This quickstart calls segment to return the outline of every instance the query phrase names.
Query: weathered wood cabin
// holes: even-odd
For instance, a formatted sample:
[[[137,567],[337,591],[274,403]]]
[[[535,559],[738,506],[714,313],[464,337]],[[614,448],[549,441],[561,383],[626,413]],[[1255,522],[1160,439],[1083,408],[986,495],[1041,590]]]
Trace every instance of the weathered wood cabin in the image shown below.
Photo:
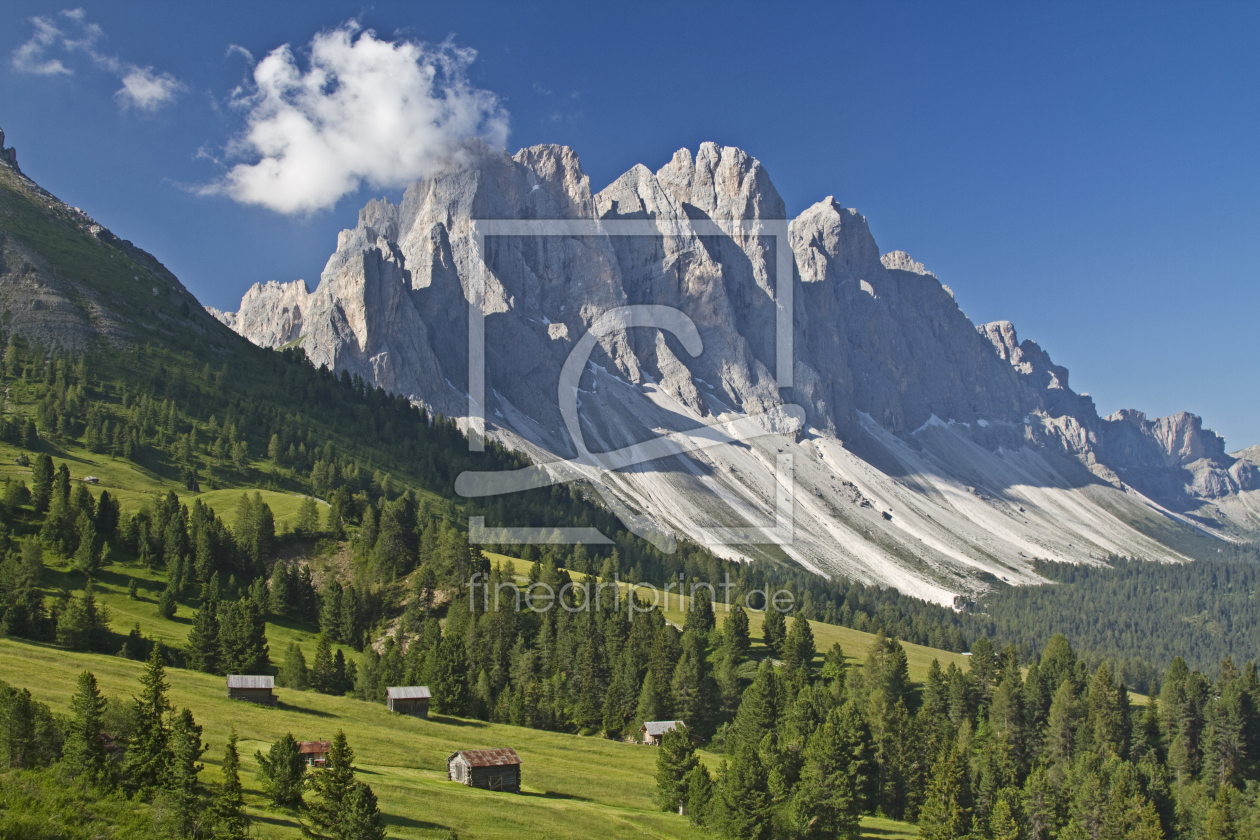
[[[682,720],[669,720],[667,721],[647,721],[640,728],[642,742],[647,745],[659,745],[661,739],[665,733],[679,727],[686,727]]]
[[[279,699],[273,694],[274,684],[273,676],[255,675],[228,675],[227,680],[227,689],[229,699],[243,700],[268,705],[276,705]]]
[[[448,779],[468,786],[497,791],[520,792],[520,758],[512,748],[457,751],[448,757]]]
[[[317,768],[324,768],[327,764],[327,757],[332,743],[326,739],[322,741],[304,741],[298,742],[299,752],[308,767]]]
[[[387,687],[387,706],[391,711],[412,716],[427,720],[431,696],[430,689],[426,686],[411,686],[407,687]]]

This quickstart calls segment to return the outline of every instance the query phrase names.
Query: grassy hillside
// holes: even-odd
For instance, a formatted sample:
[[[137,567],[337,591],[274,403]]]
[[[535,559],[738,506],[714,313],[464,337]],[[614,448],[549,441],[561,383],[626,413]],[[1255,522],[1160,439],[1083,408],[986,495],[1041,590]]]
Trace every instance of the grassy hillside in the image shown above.
[[[265,807],[255,774],[257,766],[252,754],[287,733],[306,740],[329,738],[339,729],[346,731],[363,776],[377,794],[392,838],[444,837],[451,828],[467,839],[539,837],[570,838],[695,838],[707,836],[684,819],[655,809],[651,802],[656,753],[651,747],[440,716],[426,722],[388,712],[383,706],[347,698],[277,689],[281,705],[273,709],[227,700],[223,678],[180,669],[167,670],[173,704],[192,709],[211,747],[206,756],[206,780],[217,781],[219,763],[230,727],[235,726],[240,738],[245,782],[255,836],[262,838],[298,838],[300,834],[293,815]],[[135,693],[143,664],[109,656],[71,653],[43,644],[0,637],[0,679],[29,687],[34,697],[65,713],[77,674],[86,669],[94,671],[104,693],[115,702],[125,702]],[[445,780],[445,757],[458,748],[512,747],[522,756],[524,792],[518,796],[469,789]],[[890,839],[914,837],[913,826],[871,818],[868,837]]]

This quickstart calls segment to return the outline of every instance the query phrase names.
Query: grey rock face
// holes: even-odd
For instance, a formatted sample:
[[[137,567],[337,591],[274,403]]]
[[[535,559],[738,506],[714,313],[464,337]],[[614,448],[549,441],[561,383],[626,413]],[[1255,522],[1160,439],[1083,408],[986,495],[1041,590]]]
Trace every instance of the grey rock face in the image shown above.
[[[602,337],[577,389],[582,432],[591,451],[611,450],[705,423],[801,405],[806,426],[785,438],[765,438],[587,477],[615,498],[702,542],[715,526],[763,519],[774,498],[773,465],[778,454],[791,453],[796,467],[796,540],[783,550],[807,567],[837,571],[941,600],[985,585],[986,575],[1033,583],[1032,556],[1088,561],[1111,552],[1181,559],[1131,526],[1146,517],[1168,517],[1227,536],[1260,526],[1247,507],[1224,504],[1259,487],[1254,460],[1225,454],[1223,441],[1188,413],[1151,421],[1135,411],[1100,419],[1090,398],[1070,390],[1068,372],[1006,321],[974,326],[934,274],[903,252],[880,253],[863,216],[827,197],[790,222],[794,331],[793,388],[779,389],[775,378],[776,242],[773,236],[743,234],[729,220],[783,222],[785,207],[760,162],[738,149],[705,143],[694,156],[684,148],[655,173],[640,164],[595,194],[570,148],[542,145],[508,155],[486,151],[474,166],[413,184],[399,205],[373,200],[360,213],[357,227],[343,231],[313,293],[301,282],[254,285],[237,312],[215,316],[258,344],[275,347],[298,340],[315,363],[348,370],[450,417],[468,415],[468,305],[476,278],[484,275],[486,416],[488,433],[544,462],[576,454],[558,410],[559,372],[575,343],[605,311],[625,305],[662,305],[683,311],[700,332],[704,351],[693,358],[672,334],[641,327]],[[667,236],[490,236],[480,254],[471,223],[478,219],[652,221],[677,226]],[[730,555],[755,556],[760,548],[720,548]],[[1198,515],[1220,501],[1223,520]],[[712,219],[726,235],[695,232]]]

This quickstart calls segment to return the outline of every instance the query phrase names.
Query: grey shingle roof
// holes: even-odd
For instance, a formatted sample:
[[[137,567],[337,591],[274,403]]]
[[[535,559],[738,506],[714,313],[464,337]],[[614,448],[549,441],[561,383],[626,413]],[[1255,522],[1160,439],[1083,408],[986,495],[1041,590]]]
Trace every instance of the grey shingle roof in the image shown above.
[[[387,694],[390,699],[431,699],[430,689],[426,686],[400,686],[398,687],[387,687]]]
[[[257,675],[227,675],[227,688],[234,688],[257,689],[274,689],[274,678],[271,676]]]
[[[640,730],[654,737],[658,737],[669,731],[674,729],[679,726],[685,726],[684,722],[680,720],[671,720],[667,721],[649,721],[644,723]]]

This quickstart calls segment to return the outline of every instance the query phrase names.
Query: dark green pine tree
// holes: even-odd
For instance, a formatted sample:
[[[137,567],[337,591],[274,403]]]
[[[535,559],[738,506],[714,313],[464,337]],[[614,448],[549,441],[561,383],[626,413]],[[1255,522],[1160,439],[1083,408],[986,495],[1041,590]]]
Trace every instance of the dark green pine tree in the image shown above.
[[[967,779],[964,761],[955,742],[939,757],[933,768],[932,775],[919,816],[918,835],[923,840],[959,840],[968,836],[970,825],[970,813],[965,806]]]
[[[108,755],[100,736],[103,716],[107,705],[105,698],[101,695],[94,675],[89,671],[84,671],[78,676],[76,691],[71,700],[70,725],[67,729],[63,751],[62,766],[73,776],[91,784],[103,784],[109,779]]]
[[[745,744],[754,749],[760,744],[765,735],[775,729],[781,712],[784,712],[783,689],[778,672],[769,660],[763,660],[753,682],[746,690],[728,736],[728,751]]]
[[[860,818],[864,805],[863,794],[867,786],[869,740],[861,716],[853,702],[830,712],[825,722],[810,738],[804,752],[801,773],[790,806],[791,818],[803,838],[856,838],[860,836]]]
[[[349,745],[344,732],[339,730],[331,741],[325,769],[310,776],[308,786],[314,798],[308,803],[309,825],[303,824],[303,834],[315,840],[340,840],[339,827],[345,813],[347,804],[346,799],[352,791],[355,784],[354,752]]]
[[[32,464],[32,504],[37,513],[46,512],[49,508],[52,496],[52,489],[55,473],[55,469],[51,456],[46,453],[37,454]]]
[[[178,601],[176,593],[176,585],[172,582],[168,582],[159,598],[157,609],[158,615],[165,619],[172,619],[176,614],[178,607]]]
[[[193,626],[189,633],[187,653],[189,665],[195,669],[209,674],[224,673],[220,669],[220,632],[218,616],[219,604],[214,600],[204,600],[193,620]]]
[[[728,765],[719,785],[718,800],[722,815],[723,828],[729,837],[745,840],[768,840],[772,835],[773,804],[768,786],[768,775],[759,757],[755,744],[742,744]]]
[[[453,633],[447,632],[442,638],[438,646],[433,681],[433,697],[432,702],[435,712],[458,716],[466,714],[468,704],[469,692],[465,646],[464,640]]]
[[[786,637],[783,648],[783,659],[785,666],[785,679],[791,682],[800,681],[807,684],[812,677],[812,663],[817,651],[813,634],[808,621],[804,617],[797,615],[793,620],[792,626]]]
[[[340,840],[385,840],[386,831],[376,797],[368,785],[356,780],[345,799],[336,837]]]
[[[750,649],[749,622],[747,612],[737,603],[731,607],[723,628],[723,655],[728,658],[736,665],[748,658]]]
[[[608,681],[607,666],[598,628],[594,620],[588,620],[589,628],[578,670],[580,684],[578,701],[574,710],[574,721],[581,729],[594,730],[602,724],[603,710],[607,697]]]
[[[773,658],[781,658],[786,635],[786,622],[783,614],[768,603],[763,621],[762,628],[763,643]]]
[[[692,594],[684,621],[684,631],[693,630],[707,636],[717,624],[710,595],[707,587],[697,587],[697,591]]]
[[[295,641],[288,646],[277,679],[277,684],[287,688],[303,691],[310,687],[309,671],[301,649]]]
[[[265,791],[273,804],[280,807],[299,808],[303,805],[303,790],[306,764],[300,753],[298,744],[291,734],[288,734],[273,744],[266,755],[258,750],[255,755]]]
[[[318,637],[316,653],[311,669],[309,678],[311,687],[320,693],[331,694],[335,693],[335,682],[334,665],[329,641],[326,635],[322,634]]]
[[[239,773],[240,764],[237,733],[233,726],[226,746],[222,767],[222,781],[219,792],[212,805],[214,821],[213,836],[218,840],[245,840],[248,834],[248,818],[245,811],[245,803]]]
[[[332,640],[344,643],[349,640],[341,637],[342,615],[342,587],[336,580],[329,576],[320,595],[320,601],[319,624],[321,632]]]
[[[684,814],[688,795],[686,783],[690,773],[697,767],[698,760],[690,732],[685,726],[678,726],[664,733],[661,738],[656,763],[656,783],[655,802],[663,810]]]
[[[141,693],[135,700],[132,712],[132,737],[127,750],[121,775],[125,784],[137,798],[147,799],[163,786],[171,765],[170,730],[166,717],[172,709],[166,694],[169,686],[165,678],[164,667],[159,645],[155,644],[141,676]]]
[[[225,604],[221,614],[219,635],[220,639],[220,659],[219,666],[226,674],[258,674],[269,665],[269,649],[265,632],[265,622],[254,600],[248,597]]]
[[[675,716],[684,721],[693,734],[703,741],[711,737],[714,731],[720,698],[707,660],[706,647],[707,636],[694,629],[684,633],[682,641],[682,654],[674,671],[671,683],[671,692]]]
[[[183,835],[198,835],[201,821],[208,815],[204,810],[199,775],[204,766],[198,762],[206,750],[201,738],[202,727],[196,724],[191,711],[185,708],[175,718],[169,737],[171,759],[165,785],[170,794],[177,822]]]
[[[709,826],[712,821],[712,803],[715,792],[713,781],[707,769],[702,762],[697,761],[696,765],[686,777],[684,781],[686,792],[686,803],[685,810],[693,825],[700,826]]]

